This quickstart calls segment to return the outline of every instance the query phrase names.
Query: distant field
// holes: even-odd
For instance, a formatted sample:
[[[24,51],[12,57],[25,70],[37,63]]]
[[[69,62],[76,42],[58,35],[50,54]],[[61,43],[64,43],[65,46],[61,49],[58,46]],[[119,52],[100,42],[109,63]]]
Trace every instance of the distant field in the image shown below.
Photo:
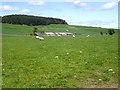
[[[2,54],[3,60],[2,59],[3,67],[2,65],[3,73],[3,88],[95,88],[100,87],[104,88],[106,87],[110,88],[114,87],[118,88],[118,39],[117,30],[115,34],[116,35],[109,36],[111,35],[105,35],[101,36],[100,33],[101,31],[105,33],[107,32],[107,29],[88,27],[69,26],[67,25],[57,25],[41,26],[37,26],[41,29],[47,31],[54,31],[52,32],[63,31],[61,32],[68,30],[71,32],[78,34],[75,38],[69,37],[44,37],[45,39],[44,41],[40,41],[35,39],[35,37],[31,36],[10,36],[13,34],[28,34],[32,32],[33,30],[33,26],[25,26],[17,25],[3,24],[3,31],[2,29],[3,35],[3,48],[2,46],[3,52],[2,50],[3,56]],[[86,37],[89,33],[90,37]]]
[[[40,30],[37,31],[42,30],[46,31],[50,32],[48,31],[57,32],[66,32],[66,30],[70,30],[67,32],[77,33],[75,34],[82,35],[89,35],[87,34],[94,35],[100,35],[100,32],[103,32],[104,34],[108,32],[108,30],[103,28],[90,27],[80,26],[73,26],[65,25],[61,25],[57,24],[59,25],[56,25],[52,24],[54,25],[42,26],[28,26],[24,25],[20,26],[22,25],[17,25],[3,24],[3,29],[2,33],[5,34],[30,34],[34,29],[34,27],[36,27]],[[117,32],[117,29],[115,34],[119,34]]]

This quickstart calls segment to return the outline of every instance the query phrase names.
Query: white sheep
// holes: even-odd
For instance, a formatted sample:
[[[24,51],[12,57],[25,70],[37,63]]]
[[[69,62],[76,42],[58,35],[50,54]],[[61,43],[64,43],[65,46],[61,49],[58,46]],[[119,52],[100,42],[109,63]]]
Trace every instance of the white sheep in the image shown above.
[[[74,38],[75,38],[75,35],[71,36]]]
[[[65,30],[68,32],[70,30]]]
[[[89,35],[85,36],[87,37],[91,36]]]
[[[44,38],[43,37],[39,37],[39,40],[44,40]]]
[[[39,39],[39,36],[36,36],[36,39]]]
[[[36,39],[43,40],[45,39],[42,37],[36,36]]]

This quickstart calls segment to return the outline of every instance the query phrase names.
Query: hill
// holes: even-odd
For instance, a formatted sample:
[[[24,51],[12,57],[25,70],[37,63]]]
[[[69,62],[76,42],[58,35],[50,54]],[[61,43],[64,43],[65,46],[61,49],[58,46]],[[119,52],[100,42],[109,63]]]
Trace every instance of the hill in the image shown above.
[[[62,24],[54,24],[42,26],[32,26],[22,25],[8,24],[2,24],[2,29],[3,27],[2,34],[30,34],[32,31],[33,33],[34,27],[38,28],[38,33],[40,29],[41,30],[47,32],[65,32],[67,31],[73,33],[77,35],[89,35],[87,34],[92,35],[100,35],[100,32],[104,32],[102,33],[104,34],[108,33],[108,29],[102,28],[93,27],[79,26],[74,26]],[[116,30],[115,32],[116,36],[118,34],[118,30]]]
[[[43,25],[56,24],[66,24],[68,23],[64,20],[56,18],[47,17],[43,17],[28,15],[5,15],[7,16],[3,16],[2,19],[2,23],[16,24],[24,25],[22,24],[27,25],[31,25],[35,26],[36,25]]]

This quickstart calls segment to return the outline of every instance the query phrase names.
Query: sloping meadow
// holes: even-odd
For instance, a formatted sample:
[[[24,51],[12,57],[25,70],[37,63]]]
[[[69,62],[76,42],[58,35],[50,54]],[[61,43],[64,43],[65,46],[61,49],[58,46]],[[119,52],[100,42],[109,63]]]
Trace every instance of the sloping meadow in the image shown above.
[[[118,83],[118,37],[117,32],[113,35],[100,35],[100,32],[106,33],[107,31],[106,29],[89,27],[82,27],[63,25],[36,26],[39,28],[46,31],[59,32],[59,31],[64,32],[67,30],[72,33],[76,33],[76,37],[74,38],[70,36],[63,36],[59,37],[55,36],[51,37],[44,36],[45,41],[41,41],[37,40],[34,36],[15,36],[12,34],[28,34],[32,32],[34,27],[32,26],[24,26],[16,25],[4,24],[3,27],[3,43],[2,50],[3,48],[2,54],[3,52],[2,59],[3,57],[2,63],[2,67],[3,73],[2,71],[3,83],[3,88],[89,88],[104,87],[102,88],[109,87],[109,88],[116,87],[117,89]],[[86,36],[89,35],[89,37]]]

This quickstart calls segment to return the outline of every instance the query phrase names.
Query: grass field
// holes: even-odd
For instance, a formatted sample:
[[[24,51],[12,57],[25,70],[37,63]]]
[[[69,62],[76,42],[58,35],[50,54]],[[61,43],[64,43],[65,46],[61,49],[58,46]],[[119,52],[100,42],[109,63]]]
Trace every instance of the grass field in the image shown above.
[[[33,26],[23,26],[17,25],[3,24],[3,39],[2,44],[3,42],[2,51],[3,55],[2,56],[3,60],[2,61],[2,66],[3,88],[89,88],[106,87],[110,88],[119,86],[118,85],[118,39],[117,30],[115,34],[116,35],[109,36],[111,35],[104,35],[102,36],[99,34],[101,31],[105,33],[108,31],[106,29],[89,27],[83,27],[63,25],[61,25],[37,26],[41,29],[47,31],[64,31],[68,30],[71,32],[79,34],[74,38],[70,37],[44,37],[45,39],[44,41],[40,41],[35,39],[35,37],[31,36],[12,36],[12,34],[28,34],[32,32],[33,30]],[[90,37],[86,37],[89,33]]]

